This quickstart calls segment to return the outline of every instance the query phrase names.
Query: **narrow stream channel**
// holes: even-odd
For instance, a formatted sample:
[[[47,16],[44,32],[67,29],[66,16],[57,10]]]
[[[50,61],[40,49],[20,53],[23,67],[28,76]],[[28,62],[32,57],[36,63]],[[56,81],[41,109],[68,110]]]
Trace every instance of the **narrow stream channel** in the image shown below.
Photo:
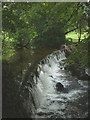
[[[31,105],[31,93],[28,100],[24,103],[27,108],[28,112],[29,111],[31,106],[32,106],[32,113],[33,113],[31,117],[34,118],[87,118],[88,116],[88,81],[84,81],[80,80],[73,76],[71,74],[67,69],[66,71],[67,65],[68,64],[64,64],[63,60],[66,59],[65,54],[62,50],[62,53],[59,49],[59,51],[56,51],[49,55],[39,63],[33,78],[34,83],[30,83],[32,84],[32,88],[30,85],[29,90],[32,94],[32,96],[34,99],[33,103]],[[60,91],[60,88],[57,89],[56,85],[58,84],[56,83],[61,83],[63,86],[63,90]],[[29,82],[31,81],[29,80],[28,80]]]

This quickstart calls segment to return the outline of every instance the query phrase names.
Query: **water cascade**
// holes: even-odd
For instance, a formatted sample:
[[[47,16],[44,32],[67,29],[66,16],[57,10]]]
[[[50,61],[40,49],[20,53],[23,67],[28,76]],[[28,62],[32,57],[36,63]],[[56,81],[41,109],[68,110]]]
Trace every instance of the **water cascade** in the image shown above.
[[[32,79],[32,83],[29,79],[28,81],[30,82],[31,86],[28,88],[31,94],[30,93],[29,98],[25,103],[26,107],[28,111],[32,110],[32,114],[31,117],[34,118],[84,118],[88,117],[88,83],[89,82],[80,80],[75,77],[71,75],[70,71],[67,70],[67,64],[64,63],[65,58],[66,59],[64,51],[59,51],[56,51],[51,54],[47,56],[42,60],[40,62],[38,65],[38,66],[34,71]],[[32,100],[32,104],[31,102]]]

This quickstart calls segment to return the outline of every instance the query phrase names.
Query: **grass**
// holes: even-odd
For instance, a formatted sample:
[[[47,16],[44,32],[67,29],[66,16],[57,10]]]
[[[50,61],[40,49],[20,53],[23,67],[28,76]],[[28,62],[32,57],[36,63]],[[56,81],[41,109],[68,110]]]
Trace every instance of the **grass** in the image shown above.
[[[69,33],[66,35],[66,39],[67,39],[71,38],[73,42],[78,42],[78,32],[77,34],[74,30],[74,32]],[[81,40],[82,40],[88,37],[87,33],[86,32],[82,34],[81,35]],[[69,39],[69,41],[70,41],[70,40]]]

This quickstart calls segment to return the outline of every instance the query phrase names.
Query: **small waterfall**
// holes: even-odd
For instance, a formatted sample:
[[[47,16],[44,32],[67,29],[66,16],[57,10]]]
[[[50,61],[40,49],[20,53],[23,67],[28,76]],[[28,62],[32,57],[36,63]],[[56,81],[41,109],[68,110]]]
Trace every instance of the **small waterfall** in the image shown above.
[[[65,58],[66,59],[64,51],[59,51],[56,51],[42,59],[38,65],[38,66],[34,71],[33,78],[33,82],[32,87],[33,88],[29,87],[30,93],[31,93],[32,93],[34,103],[33,101],[32,105],[32,112],[33,110],[32,118],[53,118],[51,117],[58,118],[74,118],[83,117],[81,118],[87,117],[88,111],[88,96],[87,98],[88,83],[87,81],[82,81],[70,75],[66,69],[67,65],[67,64],[64,63]],[[63,85],[64,89],[63,91],[57,91],[56,86],[57,83],[61,83]],[[30,94],[30,99],[25,103],[28,103],[28,106],[31,106],[30,102],[28,101],[31,101],[31,94]],[[85,103],[86,108],[84,108],[83,103],[83,101],[80,102],[81,98],[82,100],[83,98]],[[85,95],[86,99],[84,99],[84,97]]]
[[[53,86],[53,82],[52,78],[54,79],[58,74],[58,70],[59,62],[62,60],[66,59],[65,54],[64,52],[59,51],[57,52],[59,53],[55,52],[54,53],[49,55],[44,59],[42,60],[38,66],[37,71],[39,73],[39,77],[37,78],[34,77],[34,79],[37,79],[37,83],[34,88],[36,92],[35,93],[35,97],[33,98],[36,98],[36,105],[37,103],[39,107],[41,103],[43,98],[43,95],[48,92],[49,93],[54,93],[55,91],[54,87]],[[63,62],[60,63],[63,64]],[[56,72],[57,70],[57,74]],[[45,64],[42,64],[43,63]]]

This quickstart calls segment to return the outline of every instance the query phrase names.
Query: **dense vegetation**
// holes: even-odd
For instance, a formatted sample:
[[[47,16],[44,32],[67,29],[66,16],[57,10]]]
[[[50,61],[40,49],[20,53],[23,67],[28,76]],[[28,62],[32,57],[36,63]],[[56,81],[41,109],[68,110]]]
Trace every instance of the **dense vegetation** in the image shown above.
[[[90,31],[89,26],[89,4],[87,3],[81,3],[77,2],[73,3],[46,3],[42,2],[38,3],[24,3],[6,2],[8,3],[3,2],[2,5],[2,49],[3,53],[2,57],[3,61],[3,110],[3,117],[10,117],[11,115],[14,117],[26,117],[26,113],[24,116],[24,110],[20,111],[22,108],[22,99],[20,96],[21,92],[20,94],[19,84],[16,80],[18,73],[23,74],[21,69],[25,69],[26,65],[30,61],[33,65],[34,61],[36,63],[43,57],[51,51],[47,52],[47,50],[51,50],[52,51],[55,49],[60,49],[61,45],[66,43],[68,46],[74,43],[74,42],[78,42],[78,46],[74,49],[73,50],[71,55],[67,58],[66,62],[76,67],[80,66],[78,69],[80,68],[79,72],[83,69],[89,65],[88,60],[88,56],[90,56],[88,52],[88,49],[90,52],[90,48],[88,47],[90,43],[90,39],[89,35]],[[77,39],[76,36],[71,36],[72,32],[74,32],[74,35],[77,34]],[[24,51],[24,49],[28,49],[29,51],[28,53]],[[15,110],[16,107],[18,110],[18,114]],[[40,57],[39,58],[37,54],[35,53],[39,53]],[[20,54],[17,54],[17,51],[19,51]],[[36,51],[42,51],[42,53],[38,52]],[[14,109],[13,111],[12,108],[14,108]]]
[[[57,45],[61,43],[65,43],[65,35],[63,34],[66,34],[75,30],[78,34],[79,38],[78,40],[80,41],[82,33],[87,32],[88,26],[88,14],[89,5],[86,3],[3,3],[2,6],[3,7],[2,11],[2,15],[3,33],[3,49],[6,48],[8,49],[8,47],[12,49],[13,47],[16,48],[20,48],[27,47],[31,48],[42,47],[56,47],[54,48],[60,47]],[[8,42],[8,46],[7,44]]]

